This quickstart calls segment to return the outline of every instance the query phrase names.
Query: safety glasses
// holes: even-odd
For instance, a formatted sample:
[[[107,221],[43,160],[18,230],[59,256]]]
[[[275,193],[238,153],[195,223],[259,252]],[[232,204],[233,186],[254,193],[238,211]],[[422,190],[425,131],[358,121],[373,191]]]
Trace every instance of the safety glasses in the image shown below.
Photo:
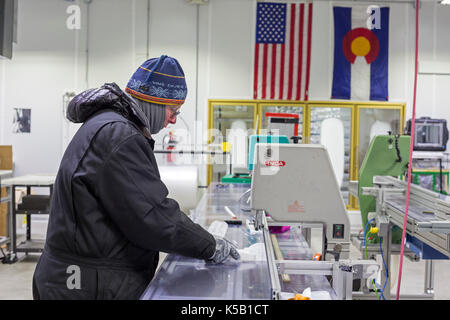
[[[171,117],[177,117],[181,112],[176,109],[175,107],[171,106],[167,106],[167,107],[171,113]]]

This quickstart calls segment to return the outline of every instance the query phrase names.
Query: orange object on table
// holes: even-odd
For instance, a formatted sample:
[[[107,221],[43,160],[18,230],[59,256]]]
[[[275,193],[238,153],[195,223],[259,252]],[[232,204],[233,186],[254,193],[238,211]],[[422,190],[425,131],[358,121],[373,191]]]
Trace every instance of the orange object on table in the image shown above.
[[[300,294],[296,294],[294,298],[290,298],[287,300],[312,300],[308,297],[304,296]]]

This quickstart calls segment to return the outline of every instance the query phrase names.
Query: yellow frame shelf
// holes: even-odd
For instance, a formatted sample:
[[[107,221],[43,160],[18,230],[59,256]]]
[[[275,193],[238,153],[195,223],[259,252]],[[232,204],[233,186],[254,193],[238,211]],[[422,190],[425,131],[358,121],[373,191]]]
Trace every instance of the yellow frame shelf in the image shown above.
[[[357,155],[359,151],[359,139],[360,109],[376,109],[399,110],[400,116],[399,131],[403,130],[405,123],[405,115],[406,103],[345,101],[341,100],[331,101],[303,101],[281,100],[249,100],[241,99],[237,100],[229,99],[210,99],[208,102],[208,129],[213,129],[214,122],[213,113],[214,106],[250,106],[254,107],[254,115],[253,128],[259,133],[262,127],[262,123],[263,117],[262,110],[264,106],[303,107],[303,118],[302,131],[303,137],[306,137],[306,143],[310,142],[311,124],[311,109],[323,107],[334,108],[350,108],[352,117],[351,122],[351,128],[350,173],[350,180],[357,180],[359,172]],[[209,185],[212,180],[212,165],[208,163],[207,170],[207,184]],[[357,200],[352,196],[350,196],[348,209],[357,209]],[[208,140],[210,143],[211,137]]]

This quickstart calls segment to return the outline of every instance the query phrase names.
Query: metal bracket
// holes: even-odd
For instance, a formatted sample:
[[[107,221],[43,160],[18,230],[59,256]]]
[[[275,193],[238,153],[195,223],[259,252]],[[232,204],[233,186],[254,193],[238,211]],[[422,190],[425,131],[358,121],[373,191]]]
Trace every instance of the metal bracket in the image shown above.
[[[369,195],[375,197],[377,197],[379,193],[379,188],[369,187],[362,187],[362,195]]]
[[[383,237],[387,236],[388,232],[389,232],[390,224],[388,216],[384,215],[380,215],[376,218],[377,224],[377,226],[379,230],[378,232],[379,236]]]
[[[265,218],[265,212],[262,210],[257,210],[255,214],[255,218],[254,223],[255,231],[258,231],[264,228],[263,215]]]

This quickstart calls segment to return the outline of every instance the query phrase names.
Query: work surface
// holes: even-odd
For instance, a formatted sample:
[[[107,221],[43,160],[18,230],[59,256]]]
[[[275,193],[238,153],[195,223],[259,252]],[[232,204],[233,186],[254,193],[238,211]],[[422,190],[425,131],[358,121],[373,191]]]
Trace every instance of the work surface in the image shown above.
[[[13,171],[9,170],[0,170],[0,178],[4,178],[8,177],[12,175]]]
[[[169,254],[142,296],[142,300],[197,299],[201,300],[206,299],[247,300],[256,299],[263,300],[272,298],[271,284],[266,256],[264,251],[263,254],[253,259],[245,258],[241,261],[227,260],[224,264],[216,265],[207,264],[202,260],[188,258],[172,254]],[[196,208],[191,213],[193,220],[207,229],[214,220],[224,221],[231,218],[226,212],[224,206],[228,206],[242,222],[242,225],[229,225],[226,237],[237,244],[239,249],[258,246],[265,247],[262,232],[253,232],[246,223],[247,219],[251,219],[251,213],[240,209],[239,200],[242,194],[251,187],[246,184],[210,184],[210,186]],[[285,260],[301,259],[312,260],[313,254],[298,227],[277,235],[277,239]],[[334,293],[324,276],[302,275],[290,275],[290,282],[282,284],[284,292],[295,293],[301,293],[307,288],[318,291],[326,291],[333,297]]]
[[[1,184],[3,186],[17,185],[21,186],[25,186],[29,185],[32,186],[49,186],[54,184],[56,177],[56,175],[52,174],[35,174],[33,175],[27,175],[16,177],[4,179],[2,179]]]

